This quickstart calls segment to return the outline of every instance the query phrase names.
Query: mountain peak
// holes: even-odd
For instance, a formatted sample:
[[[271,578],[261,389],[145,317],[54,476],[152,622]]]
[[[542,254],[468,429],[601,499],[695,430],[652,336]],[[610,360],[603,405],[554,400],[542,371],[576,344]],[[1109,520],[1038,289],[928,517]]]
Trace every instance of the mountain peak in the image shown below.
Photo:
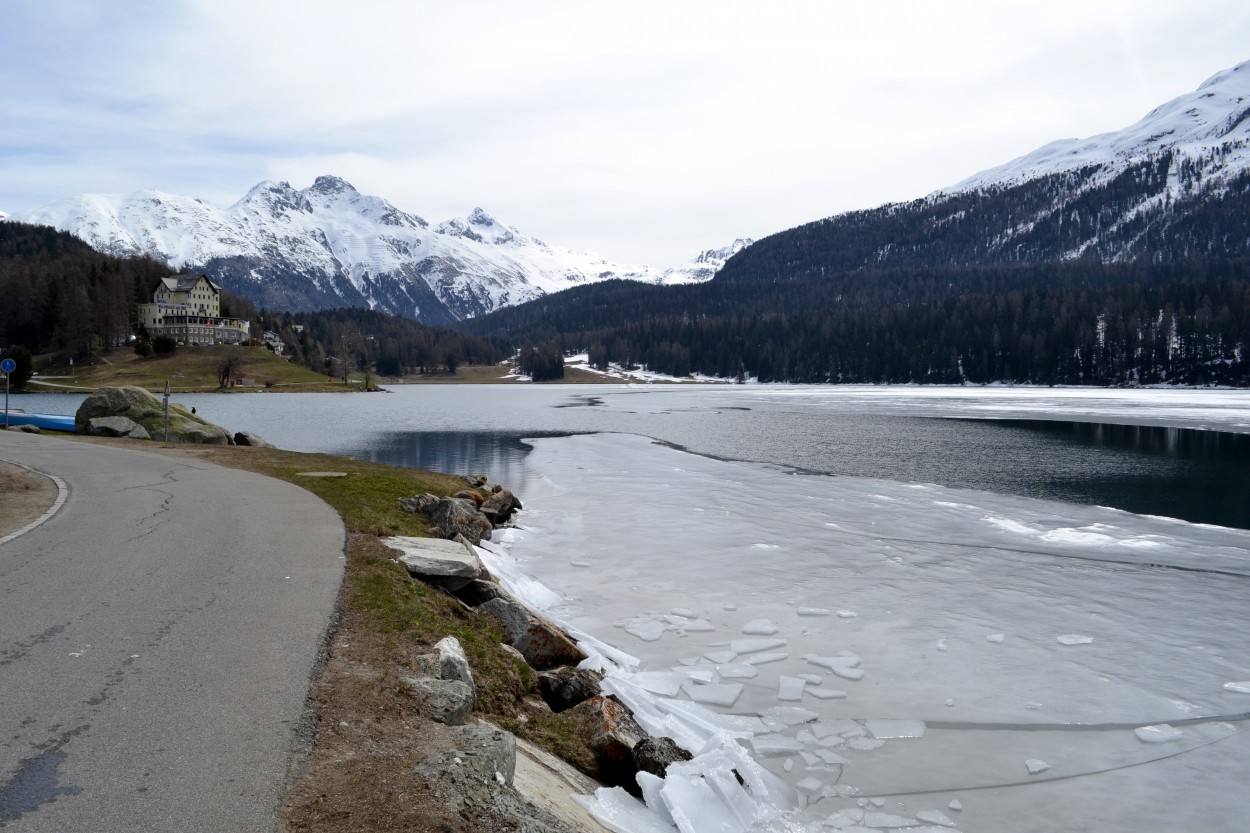
[[[1232,81],[1237,73],[1244,73],[1237,78],[1244,78],[1246,73],[1250,73],[1250,61],[1245,61],[1235,66],[1216,73],[1205,81],[1198,87],[1198,91],[1202,91],[1211,88],[1221,86],[1230,81]]]
[[[333,175],[322,175],[317,177],[313,184],[309,190],[314,192],[327,194],[350,193],[358,193],[354,187],[349,183],[341,178]]]

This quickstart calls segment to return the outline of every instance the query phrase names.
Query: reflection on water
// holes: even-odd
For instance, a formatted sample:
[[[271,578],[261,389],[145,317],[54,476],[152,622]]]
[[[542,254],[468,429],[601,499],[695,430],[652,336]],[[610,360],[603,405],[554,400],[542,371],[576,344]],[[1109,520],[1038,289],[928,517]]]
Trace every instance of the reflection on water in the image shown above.
[[[426,470],[469,475],[486,474],[495,482],[501,483],[520,491],[529,477],[524,460],[531,447],[523,441],[523,437],[556,437],[569,435],[561,432],[531,432],[524,435],[497,431],[406,431],[385,434],[372,444],[347,452],[348,456],[388,464]]]
[[[1037,481],[1040,495],[1070,502],[1107,505],[1137,513],[1174,517],[1196,522],[1250,529],[1250,435],[1160,427],[1035,420],[1010,420],[1000,423],[1006,430],[1018,430],[1034,436],[1057,439],[1072,451],[1065,456],[1072,461],[1066,470],[1044,471]]]

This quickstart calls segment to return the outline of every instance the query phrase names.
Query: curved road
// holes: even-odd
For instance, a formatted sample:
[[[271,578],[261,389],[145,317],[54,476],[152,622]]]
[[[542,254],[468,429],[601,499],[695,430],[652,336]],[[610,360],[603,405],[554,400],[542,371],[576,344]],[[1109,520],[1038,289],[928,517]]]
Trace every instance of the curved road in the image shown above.
[[[196,461],[0,430],[0,457],[64,479],[70,490],[64,506],[46,522],[0,547],[0,829],[18,831],[237,833],[274,830],[291,763],[303,747],[306,697],[342,579],[345,532],[336,513],[313,495],[280,481]]]

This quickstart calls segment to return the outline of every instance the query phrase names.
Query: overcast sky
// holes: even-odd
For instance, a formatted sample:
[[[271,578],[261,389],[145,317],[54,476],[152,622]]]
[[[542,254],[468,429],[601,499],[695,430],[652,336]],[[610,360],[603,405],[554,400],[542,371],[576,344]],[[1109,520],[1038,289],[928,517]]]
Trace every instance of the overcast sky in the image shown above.
[[[758,237],[833,213],[919,197],[1058,138],[1086,136],[1124,127],[1222,69],[1250,59],[1250,4],[1244,0],[985,2],[733,2],[595,2],[358,0],[5,0],[0,11],[0,210],[14,211],[82,192],[124,193],[153,188],[229,206],[261,179],[282,179],[301,189],[328,172],[435,223],[478,207],[549,243],[597,252],[619,261],[668,265],[741,236]]]

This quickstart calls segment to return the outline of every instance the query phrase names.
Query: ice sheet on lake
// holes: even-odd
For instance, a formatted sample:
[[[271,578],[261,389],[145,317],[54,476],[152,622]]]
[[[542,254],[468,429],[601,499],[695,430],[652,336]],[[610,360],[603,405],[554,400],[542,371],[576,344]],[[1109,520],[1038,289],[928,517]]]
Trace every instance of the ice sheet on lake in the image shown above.
[[[1250,576],[1250,534],[1109,510],[928,486],[791,474],[767,467],[697,458],[634,436],[603,435],[537,440],[530,464],[560,488],[527,503],[526,524],[497,549],[515,562],[509,569],[561,590],[558,600],[545,599],[548,614],[626,648],[644,671],[696,673],[675,697],[657,694],[611,670],[603,688],[634,709],[647,732],[669,735],[694,753],[712,754],[732,738],[741,752],[769,750],[756,761],[782,783],[821,782],[787,811],[804,825],[853,806],[856,795],[937,792],[881,811],[942,828],[917,814],[944,806],[953,813],[960,790],[1023,782],[1048,784],[1045,797],[1026,789],[977,791],[976,826],[960,821],[964,833],[1009,829],[1021,833],[1044,828],[1032,820],[1097,814],[1112,791],[1121,808],[1107,833],[1181,829],[1194,814],[1221,822],[1244,817],[1247,807],[1234,774],[1250,766],[1250,733],[1186,722],[1181,739],[1166,743],[1139,742],[1130,731],[1038,732],[1035,726],[1084,724],[1146,727],[1242,712],[1248,665],[1242,635],[1250,629],[1244,574]],[[783,677],[805,682],[800,705],[819,715],[813,723],[783,727],[760,717],[778,705]],[[730,708],[693,701],[691,691],[744,683]],[[673,507],[673,495],[711,495],[720,511],[692,514]],[[1206,765],[1207,755],[1168,756],[1204,742],[1239,766]],[[656,640],[644,642],[615,623],[664,624]],[[571,569],[562,553],[585,553],[598,567],[594,571]],[[784,556],[742,545],[771,539],[785,542]],[[888,721],[909,721],[923,736],[891,735]],[[777,627],[776,635],[742,633],[756,619]],[[1052,762],[1055,772],[1029,777],[1029,760]],[[705,621],[714,631],[679,630],[682,621]],[[783,519],[757,510],[769,503],[788,507]],[[854,671],[866,679],[833,688]],[[841,755],[848,763],[829,763],[820,752]],[[1088,637],[1083,645],[1062,644],[1065,637]],[[977,724],[995,724],[994,732],[975,732]],[[804,676],[827,675],[821,686]],[[611,490],[596,478],[611,475]],[[612,461],[629,460],[628,473]]]

